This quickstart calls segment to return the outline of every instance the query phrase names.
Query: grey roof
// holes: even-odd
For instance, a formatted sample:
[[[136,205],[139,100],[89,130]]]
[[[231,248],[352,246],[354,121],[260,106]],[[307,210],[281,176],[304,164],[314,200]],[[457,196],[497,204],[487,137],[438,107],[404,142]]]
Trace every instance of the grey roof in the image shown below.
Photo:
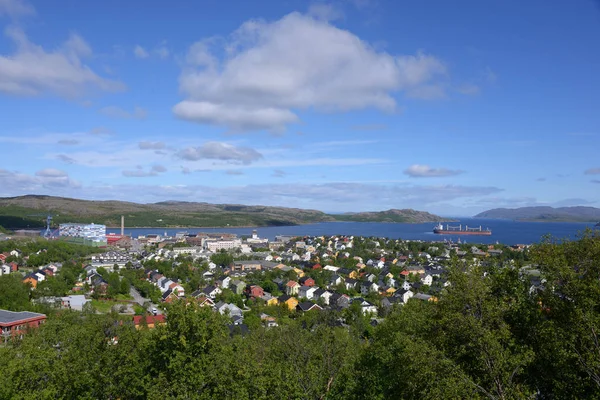
[[[5,310],[0,310],[0,324],[9,324],[28,319],[39,317],[46,317],[45,314],[24,311],[20,312],[16,312]]]

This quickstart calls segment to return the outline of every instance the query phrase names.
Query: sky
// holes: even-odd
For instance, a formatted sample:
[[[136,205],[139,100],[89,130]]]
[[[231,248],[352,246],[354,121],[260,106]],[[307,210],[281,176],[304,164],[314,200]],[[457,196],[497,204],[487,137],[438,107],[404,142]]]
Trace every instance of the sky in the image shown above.
[[[180,0],[169,2],[155,0],[53,1],[0,0],[0,197],[40,194],[96,200],[124,200],[143,204],[170,200],[300,207],[332,212],[370,211],[409,208],[450,216],[469,216],[494,207],[549,206],[600,206],[600,2],[591,0],[554,1],[408,0],[264,0]]]

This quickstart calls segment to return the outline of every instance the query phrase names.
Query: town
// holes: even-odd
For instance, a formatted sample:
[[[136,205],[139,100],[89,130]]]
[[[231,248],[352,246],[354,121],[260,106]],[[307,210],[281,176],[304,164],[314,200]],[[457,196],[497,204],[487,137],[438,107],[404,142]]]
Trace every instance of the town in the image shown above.
[[[279,236],[273,241],[261,238],[255,229],[249,236],[239,237],[233,234],[205,233],[191,234],[180,232],[173,236],[149,235],[134,238],[124,235],[107,234],[104,225],[84,224],[61,224],[59,240],[24,241],[28,246],[20,246],[18,241],[7,241],[2,244],[6,251],[0,254],[0,275],[18,276],[29,289],[31,302],[54,309],[89,310],[102,313],[115,312],[130,316],[135,326],[165,324],[168,304],[179,301],[193,301],[228,317],[231,331],[243,333],[258,326],[275,327],[306,312],[333,311],[338,313],[338,323],[345,325],[350,315],[359,315],[375,327],[393,310],[412,301],[436,302],[450,284],[446,270],[451,260],[485,265],[491,260],[520,265],[522,272],[531,275],[532,290],[542,283],[536,271],[526,266],[528,246],[474,245],[457,243],[392,240],[384,238],[344,236],[297,237]],[[88,249],[89,254],[78,259],[54,258],[45,246],[56,244]],[[21,331],[10,328],[27,326],[27,314],[20,319],[15,315],[2,331],[5,339]]]

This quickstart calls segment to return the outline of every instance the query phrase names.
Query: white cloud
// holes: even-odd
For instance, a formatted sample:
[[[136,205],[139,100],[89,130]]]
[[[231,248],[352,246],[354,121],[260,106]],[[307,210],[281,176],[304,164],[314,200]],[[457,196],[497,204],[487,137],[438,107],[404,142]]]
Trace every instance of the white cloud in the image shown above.
[[[332,4],[320,3],[314,3],[309,6],[308,13],[309,15],[321,20],[328,21],[332,21],[344,18],[344,14],[341,9]]]
[[[418,178],[423,177],[444,177],[457,175],[465,172],[461,170],[452,170],[444,168],[433,168],[427,165],[414,164],[407,168],[403,173],[409,176]]]
[[[259,160],[264,156],[254,149],[248,147],[236,146],[230,144],[218,142],[205,142],[202,146],[196,147],[189,147],[178,152],[177,156],[185,160],[192,161],[196,161],[206,159],[220,160],[244,164],[247,165]]]
[[[600,167],[598,168],[593,168],[587,169],[584,173],[587,175],[600,175]]]
[[[244,172],[240,170],[227,170],[224,172],[228,175],[232,175],[235,176],[244,175]]]
[[[112,118],[131,119],[145,119],[147,116],[147,111],[140,107],[136,106],[132,112],[127,111],[119,107],[115,106],[108,106],[99,110],[100,113],[107,116]]]
[[[0,92],[17,95],[32,96],[44,93],[51,93],[67,97],[81,96],[87,89],[92,88],[108,91],[116,91],[125,88],[122,83],[101,77],[97,74],[87,65],[83,63],[83,59],[91,55],[92,51],[89,45],[78,35],[72,34],[64,44],[49,53],[40,46],[30,42],[23,31],[18,28],[13,27],[6,29],[6,35],[13,40],[17,48],[16,52],[9,55],[0,55]]]
[[[142,141],[138,143],[138,147],[141,149],[146,150],[160,150],[165,148],[166,146],[164,142],[158,141],[154,142],[150,141]]]
[[[149,57],[149,53],[141,46],[140,45],[136,45],[134,48],[133,52],[136,58],[144,59]]]
[[[16,195],[21,195],[25,193],[39,193],[43,192],[60,193],[67,189],[77,189],[81,188],[81,184],[77,181],[70,179],[69,175],[63,171],[51,168],[48,168],[37,171],[34,176],[16,171],[11,171],[4,169],[0,169],[0,186],[3,190]]]
[[[154,52],[159,58],[164,59],[168,58],[170,54],[170,52],[168,48],[167,47],[165,42],[163,42],[157,46],[154,50]]]
[[[139,166],[134,170],[123,170],[122,175],[126,177],[150,177],[157,176],[161,173],[167,172],[167,168],[161,165],[153,165],[148,171],[144,170],[143,167]]]
[[[294,110],[313,109],[324,111],[344,111],[372,107],[387,111],[394,111],[397,105],[392,93],[403,91],[415,97],[434,97],[443,94],[443,87],[436,83],[438,77],[445,75],[446,69],[443,63],[433,56],[420,52],[415,55],[393,55],[377,50],[351,32],[337,28],[326,21],[297,13],[292,13],[275,22],[250,21],[245,23],[226,40],[213,39],[195,43],[188,52],[187,63],[180,77],[180,90],[187,98],[173,108],[175,115],[181,118],[202,123],[220,125],[238,131],[263,129],[278,132],[284,130],[286,126],[299,120]],[[224,52],[226,56],[221,62],[215,54],[220,54]]]
[[[284,171],[279,169],[275,169],[273,172],[272,177],[283,178],[287,176],[286,172]]]
[[[0,0],[0,16],[5,15],[15,18],[23,15],[27,15],[34,14],[35,12],[34,8],[24,0]]]

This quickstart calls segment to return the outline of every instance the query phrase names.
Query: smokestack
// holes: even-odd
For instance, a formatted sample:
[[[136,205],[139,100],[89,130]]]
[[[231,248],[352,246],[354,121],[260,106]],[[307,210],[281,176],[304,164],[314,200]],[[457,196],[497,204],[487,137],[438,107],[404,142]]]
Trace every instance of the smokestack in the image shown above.
[[[124,216],[123,214],[121,217],[121,236],[124,236],[124,225],[125,221]]]

